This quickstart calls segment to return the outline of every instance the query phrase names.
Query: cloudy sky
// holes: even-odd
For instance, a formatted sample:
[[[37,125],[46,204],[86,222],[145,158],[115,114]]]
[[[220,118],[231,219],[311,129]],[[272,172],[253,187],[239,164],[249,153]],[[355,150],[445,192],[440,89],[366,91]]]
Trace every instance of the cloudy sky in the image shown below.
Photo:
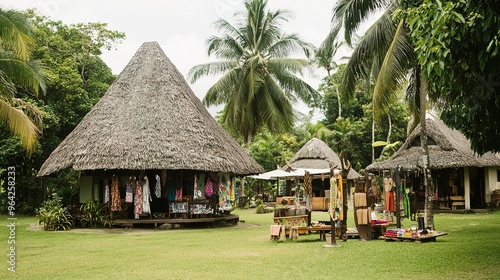
[[[109,29],[125,32],[127,37],[115,50],[104,53],[102,57],[115,74],[119,74],[143,42],[150,41],[157,41],[169,58],[185,76],[193,65],[205,63],[211,61],[206,52],[205,40],[210,36],[218,33],[211,26],[217,19],[222,18],[231,21],[233,14],[243,8],[243,0],[145,0],[141,1],[135,0],[3,0],[1,5],[5,8],[22,9],[33,8],[55,20],[60,20],[66,24],[88,22],[101,22],[108,23]],[[286,9],[294,15],[293,19],[283,25],[283,30],[288,33],[297,33],[305,40],[317,46],[323,41],[330,27],[332,9],[335,1],[329,0],[316,0],[312,1],[296,0],[269,0],[268,6],[271,10]],[[201,100],[215,78],[204,78],[189,86]],[[316,71],[315,75],[303,78],[316,88],[319,84],[320,78],[325,75],[320,71]],[[296,105],[297,110],[306,114],[308,110],[305,106]],[[208,108],[213,115],[218,108]],[[347,54],[345,50],[339,56]]]

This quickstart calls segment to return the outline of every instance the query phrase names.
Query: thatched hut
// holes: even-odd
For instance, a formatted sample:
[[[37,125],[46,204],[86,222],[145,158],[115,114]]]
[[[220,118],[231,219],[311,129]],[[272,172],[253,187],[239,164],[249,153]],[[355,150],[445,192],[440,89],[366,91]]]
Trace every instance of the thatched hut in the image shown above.
[[[428,139],[430,167],[436,190],[436,208],[448,209],[456,205],[463,205],[465,209],[486,207],[490,200],[490,195],[495,189],[500,188],[500,156],[490,153],[479,156],[470,149],[470,141],[459,131],[449,128],[437,117],[429,115],[426,120]],[[423,159],[420,141],[420,126],[417,126],[397,152],[387,160],[369,165],[366,170],[372,172],[384,172],[388,175],[390,171],[400,170],[404,173],[407,185],[411,187],[417,193],[421,208],[423,207],[424,193],[420,177],[422,173]]]
[[[263,171],[262,167],[219,125],[192,91],[181,74],[167,57],[157,42],[147,42],[142,45],[102,98],[52,153],[41,167],[38,176],[46,176],[68,168],[83,171],[80,190],[80,202],[90,199],[106,201],[107,187],[114,175],[119,178],[119,191],[121,199],[127,195],[131,177],[140,178],[148,177],[152,190],[155,186],[155,179],[160,175],[162,191],[152,202],[153,212],[172,212],[167,206],[174,201],[192,202],[198,199],[211,197],[202,193],[198,197],[196,194],[209,180],[217,188],[219,183],[234,190],[234,178],[238,176],[258,173]],[[218,194],[215,187],[213,194]]]
[[[312,181],[312,191],[313,195],[312,202],[312,210],[327,210],[328,206],[329,196],[328,192],[330,188],[329,180],[330,178],[330,166],[337,166],[337,169],[341,169],[342,165],[339,157],[326,143],[317,138],[312,138],[299,150],[284,168],[290,171],[297,170],[306,170],[311,173]],[[359,175],[354,169],[350,169],[347,179],[350,186],[352,186],[354,180],[358,179]],[[293,191],[293,182],[288,180],[287,185],[286,193],[289,194]]]

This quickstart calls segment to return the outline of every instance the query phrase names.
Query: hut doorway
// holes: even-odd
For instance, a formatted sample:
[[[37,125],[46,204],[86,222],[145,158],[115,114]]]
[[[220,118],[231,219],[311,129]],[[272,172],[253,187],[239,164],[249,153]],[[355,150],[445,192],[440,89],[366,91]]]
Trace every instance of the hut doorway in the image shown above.
[[[484,208],[485,196],[485,184],[484,180],[485,176],[485,172],[484,168],[470,168],[469,174],[470,178],[470,208],[473,209]]]

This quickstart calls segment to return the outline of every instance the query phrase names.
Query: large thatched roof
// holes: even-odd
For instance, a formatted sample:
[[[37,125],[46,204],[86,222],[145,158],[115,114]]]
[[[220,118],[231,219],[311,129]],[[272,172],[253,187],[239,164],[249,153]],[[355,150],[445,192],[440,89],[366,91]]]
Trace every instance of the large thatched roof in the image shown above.
[[[135,170],[155,169],[220,171],[243,175],[263,172],[263,168],[228,135],[209,113],[192,91],[181,74],[167,57],[156,41],[143,44],[116,80],[101,99],[83,119],[80,123],[52,153],[40,169],[38,176],[45,176],[71,167],[77,170],[118,170],[122,169]]]
[[[325,143],[319,139],[315,138],[312,138],[298,151],[290,161],[291,167],[296,168],[306,168],[319,169],[326,169],[330,168],[330,162],[333,166],[337,165],[341,169],[341,161],[338,155]],[[359,177],[359,174],[355,170],[351,169],[348,175],[348,179],[354,179]]]
[[[470,143],[462,133],[448,127],[437,117],[429,115],[426,120],[426,124],[428,137],[430,169],[435,169],[471,167],[500,166],[500,158],[496,155],[491,153],[487,153],[481,156],[474,154],[470,147]],[[374,171],[378,171],[397,168],[401,168],[404,170],[417,170],[422,168],[423,164],[422,150],[420,144],[420,125],[418,125],[398,151],[391,157],[387,160],[369,165],[365,170]]]

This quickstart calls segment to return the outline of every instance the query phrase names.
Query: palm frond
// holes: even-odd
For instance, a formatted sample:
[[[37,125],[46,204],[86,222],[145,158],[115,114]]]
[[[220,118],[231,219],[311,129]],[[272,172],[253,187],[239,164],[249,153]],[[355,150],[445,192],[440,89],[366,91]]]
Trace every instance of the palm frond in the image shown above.
[[[368,19],[371,14],[388,8],[394,0],[339,0],[333,10],[332,22],[336,27],[333,29],[338,30],[342,27],[344,28],[344,39],[348,45],[351,45],[351,37],[363,22]]]
[[[187,77],[192,84],[202,77],[207,76],[214,76],[222,74],[235,68],[239,67],[239,61],[233,60],[229,61],[219,61],[196,65],[189,70]]]
[[[349,99],[353,98],[356,87],[357,80],[362,79],[369,80],[372,76],[376,75],[378,71],[374,71],[374,64],[379,61],[381,65],[388,48],[392,41],[397,28],[395,23],[392,20],[392,11],[389,9],[370,27],[355,48],[345,68],[340,89],[341,94],[343,98]]]
[[[17,86],[25,89],[37,95],[39,94],[40,90],[44,92],[46,88],[42,67],[40,63],[36,61],[30,61],[26,62],[16,58],[12,56],[8,57],[7,53],[3,53],[0,57],[0,68],[5,79],[11,82]]]
[[[0,97],[0,122],[8,127],[11,133],[19,137],[21,142],[21,145],[26,148],[27,152],[29,155],[33,152],[35,148],[37,143],[37,139],[40,132],[35,123],[26,115],[22,109],[15,107],[4,99]]]
[[[388,49],[376,80],[373,96],[373,100],[374,114],[376,119],[379,119],[381,115],[386,114],[389,109],[389,106],[394,103],[397,98],[397,93],[401,88],[405,81],[409,71],[415,64],[415,54],[409,37],[404,27],[404,22],[402,19],[398,25],[396,32],[393,39]]]
[[[29,60],[32,51],[34,46],[34,40],[30,36],[30,28],[25,16],[14,10],[6,10],[0,9],[0,46],[3,46],[7,50],[13,51],[18,59],[25,61]]]

